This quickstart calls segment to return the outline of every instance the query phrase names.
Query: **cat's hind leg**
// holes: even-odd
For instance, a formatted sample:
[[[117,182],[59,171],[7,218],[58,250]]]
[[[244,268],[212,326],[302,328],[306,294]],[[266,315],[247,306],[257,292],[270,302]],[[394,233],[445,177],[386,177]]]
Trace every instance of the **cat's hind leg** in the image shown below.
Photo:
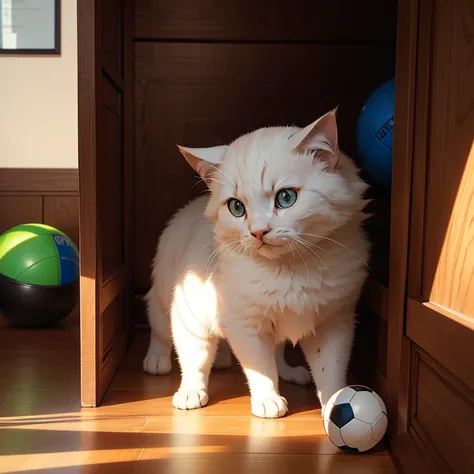
[[[148,350],[143,362],[143,368],[145,372],[154,375],[163,375],[168,374],[171,370],[171,353],[172,347],[170,321],[167,312],[163,309],[156,293],[156,288],[152,286],[145,298],[149,323],[151,327],[151,332],[149,346]]]
[[[300,385],[308,385],[312,383],[312,378],[309,370],[302,366],[290,366],[287,362],[285,358],[285,342],[277,344],[276,351],[276,361],[279,375],[282,380]]]

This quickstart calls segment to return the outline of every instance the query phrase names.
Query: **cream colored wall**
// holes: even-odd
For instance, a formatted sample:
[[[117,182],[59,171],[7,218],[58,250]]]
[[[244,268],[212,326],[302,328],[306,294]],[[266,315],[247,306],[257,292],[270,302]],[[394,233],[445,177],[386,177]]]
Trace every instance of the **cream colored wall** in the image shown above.
[[[61,56],[0,56],[0,167],[11,168],[77,168],[78,163],[77,102],[77,27],[76,0],[63,0],[61,8]]]

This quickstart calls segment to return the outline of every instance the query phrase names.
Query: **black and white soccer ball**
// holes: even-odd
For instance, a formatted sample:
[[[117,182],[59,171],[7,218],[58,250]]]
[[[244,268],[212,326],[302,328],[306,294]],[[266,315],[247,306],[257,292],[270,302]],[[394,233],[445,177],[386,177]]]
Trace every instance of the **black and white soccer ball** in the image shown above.
[[[340,390],[331,397],[326,406],[323,414],[325,431],[334,445],[346,452],[362,452],[372,449],[383,437],[387,428],[387,410],[385,404],[378,394],[368,387],[360,385],[351,385]]]

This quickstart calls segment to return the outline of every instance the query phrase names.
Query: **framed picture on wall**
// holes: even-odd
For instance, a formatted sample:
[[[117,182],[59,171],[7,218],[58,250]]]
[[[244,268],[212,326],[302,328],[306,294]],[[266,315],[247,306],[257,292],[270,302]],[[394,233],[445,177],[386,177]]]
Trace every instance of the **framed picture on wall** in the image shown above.
[[[60,13],[60,0],[0,0],[0,54],[60,54],[60,32],[61,28]]]

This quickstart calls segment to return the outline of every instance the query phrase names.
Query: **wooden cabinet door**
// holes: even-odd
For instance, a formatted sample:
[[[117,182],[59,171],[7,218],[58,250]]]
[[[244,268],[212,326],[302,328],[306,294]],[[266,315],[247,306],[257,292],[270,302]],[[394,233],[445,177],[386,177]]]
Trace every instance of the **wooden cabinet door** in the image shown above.
[[[132,203],[133,147],[133,8],[131,0],[81,0],[78,4],[79,129],[80,233],[81,286],[81,385],[83,406],[98,406],[126,350],[130,332],[130,285],[129,280],[131,216]]]
[[[403,153],[403,145],[412,159],[394,165],[394,200],[402,199],[393,205],[397,212],[392,223],[399,228],[392,231],[393,261],[401,273],[394,276],[395,287],[391,289],[391,302],[395,307],[389,316],[393,318],[389,339],[393,345],[391,367],[392,395],[398,397],[396,423],[395,449],[407,472],[454,473],[474,473],[474,284],[474,10],[472,0],[421,0],[417,2],[402,1],[417,19],[416,65],[408,60],[401,74],[397,100],[401,114],[395,118],[401,123],[397,138],[396,157]],[[403,264],[394,262],[403,254],[404,243],[396,240],[396,236],[406,239],[406,272],[403,277]],[[407,216],[405,224],[401,215],[403,204],[409,202]],[[397,327],[401,311],[405,312],[404,322]],[[401,305],[399,298],[399,289],[406,292]],[[407,109],[411,104],[414,110],[411,116]],[[406,236],[399,232],[406,224]],[[411,126],[413,131],[411,139],[407,131]],[[400,289],[404,278],[406,287]],[[398,329],[402,337],[397,339]]]

